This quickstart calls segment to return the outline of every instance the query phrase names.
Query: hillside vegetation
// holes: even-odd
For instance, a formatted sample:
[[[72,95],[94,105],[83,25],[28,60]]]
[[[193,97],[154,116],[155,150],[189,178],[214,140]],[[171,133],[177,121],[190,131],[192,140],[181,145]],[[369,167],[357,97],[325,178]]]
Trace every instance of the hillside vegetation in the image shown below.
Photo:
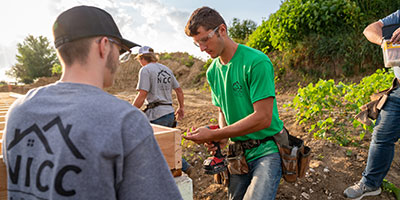
[[[357,76],[361,74],[370,74],[383,67],[382,51],[380,47],[367,41],[362,33],[365,27],[369,24],[380,19],[397,10],[400,6],[400,0],[284,0],[278,11],[270,15],[268,19],[263,21],[261,25],[256,29],[250,37],[247,45],[253,47],[262,51],[270,56],[275,66],[275,70],[278,78],[289,77],[296,77],[301,80],[303,78],[315,82],[320,78],[329,78],[342,79]]]

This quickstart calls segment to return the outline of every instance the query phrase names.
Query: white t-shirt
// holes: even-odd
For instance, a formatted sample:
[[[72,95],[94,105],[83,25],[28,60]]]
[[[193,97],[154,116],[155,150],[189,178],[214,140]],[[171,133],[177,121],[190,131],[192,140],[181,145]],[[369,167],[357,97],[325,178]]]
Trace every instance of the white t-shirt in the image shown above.
[[[145,104],[157,102],[164,104],[172,104],[172,90],[180,87],[172,71],[167,67],[159,63],[154,63],[154,62],[146,65],[140,69],[139,73],[139,77],[138,84],[136,90],[144,90],[148,92]],[[146,115],[150,121],[157,119],[163,116],[174,112],[172,105],[161,105],[154,108],[146,110]]]

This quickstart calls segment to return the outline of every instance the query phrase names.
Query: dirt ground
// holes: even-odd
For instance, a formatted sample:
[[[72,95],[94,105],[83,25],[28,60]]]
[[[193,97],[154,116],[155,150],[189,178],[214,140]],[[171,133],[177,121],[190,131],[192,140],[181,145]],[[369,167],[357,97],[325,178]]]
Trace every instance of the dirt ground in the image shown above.
[[[289,131],[294,135],[302,138],[308,146],[312,147],[313,157],[310,163],[310,168],[307,173],[305,178],[300,179],[295,183],[286,183],[283,178],[279,187],[276,199],[305,199],[318,200],[327,199],[336,200],[345,199],[342,194],[344,189],[358,181],[365,166],[367,159],[370,136],[366,136],[360,147],[343,147],[326,140],[316,140],[295,122],[295,114],[294,110],[283,108],[282,105],[291,102],[294,96],[286,94],[277,95],[277,100],[280,117],[284,122]],[[202,168],[202,161],[209,156],[203,146],[189,141],[184,141],[183,150],[183,154],[187,161],[193,165],[197,172],[194,181],[194,199],[198,200],[227,199],[227,189],[220,184],[214,184],[212,176],[204,174]],[[178,123],[178,128],[183,132],[192,127],[199,127],[216,122],[218,115],[217,108],[211,104],[210,92],[204,90],[184,89],[185,97],[185,118]],[[400,187],[400,147],[397,143],[395,158],[390,171],[386,179]],[[391,193],[383,192],[378,197],[368,197],[362,198],[368,200],[387,200],[396,198]],[[130,101],[134,99],[134,94],[128,94],[124,92],[115,95],[121,98]],[[345,155],[351,150],[351,155]]]
[[[281,118],[291,134],[302,138],[307,146],[311,147],[313,156],[310,163],[310,168],[306,176],[295,183],[287,183],[282,180],[278,190],[276,199],[288,199],[295,200],[299,199],[322,200],[326,199],[335,200],[345,199],[342,194],[345,189],[359,180],[366,164],[370,139],[370,135],[366,134],[364,140],[359,147],[344,147],[326,140],[314,139],[312,135],[305,132],[303,127],[298,125],[295,120],[295,111],[282,106],[291,102],[297,90],[293,85],[297,85],[295,80],[289,78],[292,82],[276,84],[278,109]],[[218,200],[227,199],[227,190],[223,185],[214,184],[212,176],[204,174],[202,167],[203,161],[209,156],[205,148],[190,141],[183,141],[183,155],[186,160],[195,167],[197,173],[194,178],[194,200]],[[184,132],[191,127],[197,127],[217,123],[218,113],[216,107],[211,104],[210,92],[202,89],[184,89],[185,99],[185,118],[178,122],[178,128]],[[161,61],[171,68],[183,88],[202,88],[205,78],[199,76],[203,68],[204,63],[194,58],[194,64],[190,66],[182,65],[182,58],[188,55],[181,53],[172,54],[172,59]],[[137,74],[140,68],[139,64],[135,60],[123,65],[116,76],[116,81],[113,87],[105,90],[124,100],[131,102],[135,98],[136,92]],[[400,187],[400,145],[397,141],[394,160],[386,179]],[[10,91],[24,94],[28,89],[56,81],[57,76],[40,80],[29,86],[6,86],[0,87],[0,91],[8,92]],[[380,196],[363,198],[363,200],[390,200],[395,198],[391,193],[383,192]],[[175,99],[173,106],[177,107]]]

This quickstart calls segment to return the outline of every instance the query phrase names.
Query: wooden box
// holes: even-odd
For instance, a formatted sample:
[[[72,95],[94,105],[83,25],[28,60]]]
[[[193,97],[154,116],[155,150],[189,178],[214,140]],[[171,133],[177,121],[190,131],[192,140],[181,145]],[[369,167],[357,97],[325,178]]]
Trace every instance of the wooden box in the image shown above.
[[[166,160],[170,169],[170,170],[174,170],[181,169],[182,167],[182,158],[181,139],[180,130],[178,129],[171,128],[154,124],[151,124],[152,127],[154,132],[155,137]]]

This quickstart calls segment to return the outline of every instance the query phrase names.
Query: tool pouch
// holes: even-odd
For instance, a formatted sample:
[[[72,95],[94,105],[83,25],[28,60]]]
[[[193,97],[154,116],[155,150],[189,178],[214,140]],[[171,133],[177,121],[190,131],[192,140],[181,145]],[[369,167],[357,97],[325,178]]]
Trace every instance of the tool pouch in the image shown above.
[[[355,118],[356,119],[360,122],[364,124],[369,126],[373,124],[371,120],[373,120],[377,119],[380,111],[383,107],[387,100],[390,93],[399,86],[399,82],[397,78],[394,78],[392,85],[389,89],[386,89],[373,94],[370,96],[371,102],[368,103],[360,107],[361,111],[361,112],[356,115]]]
[[[294,182],[299,178],[304,177],[306,172],[309,167],[309,162],[311,158],[311,149],[307,146],[304,145],[304,141],[296,137],[289,134],[285,127],[282,131],[274,136],[274,139],[278,147],[281,158],[282,166],[282,175],[285,181],[290,183]]]
[[[217,174],[214,174],[214,182],[218,184],[221,184],[226,187],[229,185],[229,171],[227,170],[224,171]]]
[[[242,147],[239,143],[233,143],[229,145],[227,157],[228,165],[228,169],[230,174],[246,174],[250,171],[249,170],[244,154],[244,151]]]

